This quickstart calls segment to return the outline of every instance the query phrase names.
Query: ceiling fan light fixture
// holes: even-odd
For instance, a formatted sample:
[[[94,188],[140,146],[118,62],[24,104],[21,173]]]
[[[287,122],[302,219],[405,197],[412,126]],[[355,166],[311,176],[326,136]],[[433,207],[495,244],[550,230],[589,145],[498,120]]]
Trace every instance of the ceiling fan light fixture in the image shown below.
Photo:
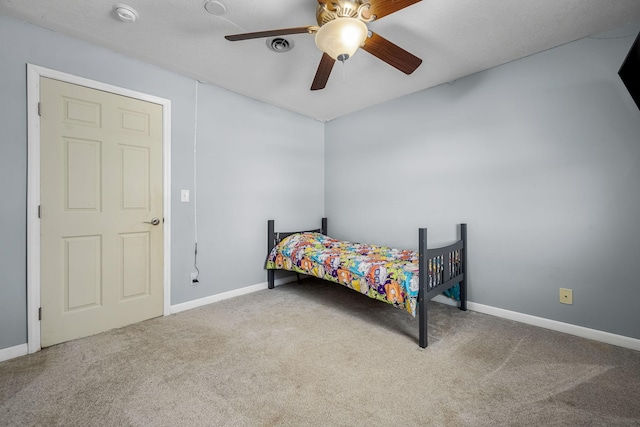
[[[335,60],[344,61],[352,56],[367,38],[368,32],[366,24],[357,18],[343,17],[339,17],[321,26],[317,32],[315,37],[315,41],[318,48]]]

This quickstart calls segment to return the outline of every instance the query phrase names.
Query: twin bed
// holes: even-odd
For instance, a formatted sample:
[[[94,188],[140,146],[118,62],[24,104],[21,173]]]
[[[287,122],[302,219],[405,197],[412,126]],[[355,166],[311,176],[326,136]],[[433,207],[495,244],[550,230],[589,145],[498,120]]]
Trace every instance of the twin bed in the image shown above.
[[[427,249],[427,228],[420,228],[418,233],[419,243],[417,252],[336,240],[327,236],[327,219],[323,217],[321,228],[306,231],[276,232],[274,219],[267,222],[268,254],[266,265],[268,272],[268,287],[273,290],[275,270],[281,269],[315,277],[341,284],[370,297],[404,309],[412,315],[419,317],[419,347],[426,348],[428,344],[427,329],[427,301],[442,293],[459,301],[459,308],[466,311],[467,289],[465,274],[466,268],[467,229],[466,224],[460,224],[460,240],[448,246],[432,249]]]

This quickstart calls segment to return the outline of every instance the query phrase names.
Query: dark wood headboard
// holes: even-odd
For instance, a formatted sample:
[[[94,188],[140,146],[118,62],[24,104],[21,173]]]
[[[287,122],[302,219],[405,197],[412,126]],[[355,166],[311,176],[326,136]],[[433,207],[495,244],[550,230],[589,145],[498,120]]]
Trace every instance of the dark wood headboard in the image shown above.
[[[275,220],[268,220],[267,226],[268,242],[268,248],[267,255],[271,253],[271,251],[280,241],[289,236],[293,234],[307,232],[318,232],[327,235],[327,218],[322,218],[321,223],[321,228],[312,230],[307,230],[284,232],[275,232]]]

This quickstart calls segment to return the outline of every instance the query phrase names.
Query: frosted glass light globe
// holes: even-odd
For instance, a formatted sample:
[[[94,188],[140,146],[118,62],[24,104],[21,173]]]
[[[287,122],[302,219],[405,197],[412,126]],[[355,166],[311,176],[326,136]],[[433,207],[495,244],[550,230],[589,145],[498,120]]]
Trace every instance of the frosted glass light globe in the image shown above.
[[[360,20],[355,18],[341,17],[333,20],[323,25],[317,32],[315,38],[316,44],[318,48],[335,60],[344,61],[352,56],[367,38],[368,32],[367,26]]]

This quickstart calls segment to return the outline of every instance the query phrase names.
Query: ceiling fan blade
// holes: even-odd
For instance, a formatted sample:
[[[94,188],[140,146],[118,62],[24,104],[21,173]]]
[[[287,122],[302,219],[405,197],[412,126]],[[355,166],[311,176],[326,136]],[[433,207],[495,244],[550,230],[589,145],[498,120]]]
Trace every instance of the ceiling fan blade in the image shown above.
[[[422,60],[414,55],[375,33],[371,32],[371,37],[367,38],[364,45],[361,48],[385,62],[406,74],[410,74],[418,68],[422,62]]]
[[[377,20],[383,17],[398,11],[412,5],[422,0],[370,0],[369,2],[371,5],[370,9],[363,11],[363,16],[368,19],[370,15],[375,15]]]
[[[309,33],[311,26],[307,26],[303,27],[298,27],[265,31],[230,35],[225,36],[225,39],[232,41],[237,41],[258,38],[272,37],[286,35],[294,34]]]
[[[327,82],[333,67],[335,60],[325,53],[323,54],[314,79],[311,88],[312,91],[321,89],[325,88]]]

